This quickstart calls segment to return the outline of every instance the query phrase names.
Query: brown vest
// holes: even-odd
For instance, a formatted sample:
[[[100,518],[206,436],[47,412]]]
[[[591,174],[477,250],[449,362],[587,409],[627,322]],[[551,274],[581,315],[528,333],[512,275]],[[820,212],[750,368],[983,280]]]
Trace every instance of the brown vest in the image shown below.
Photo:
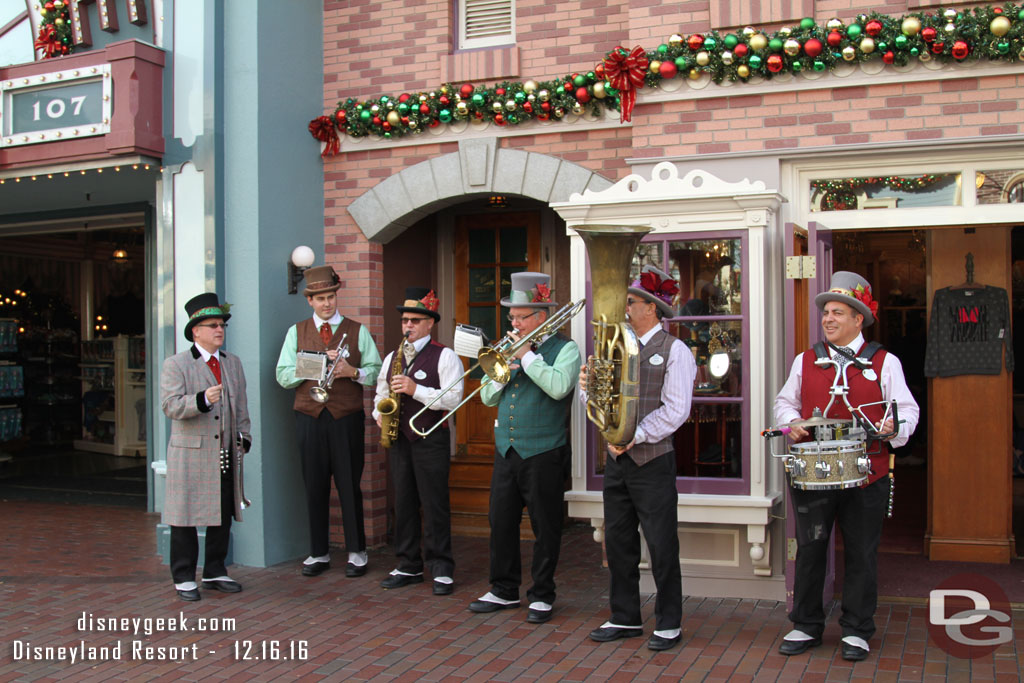
[[[662,405],[661,394],[670,350],[675,338],[663,330],[655,334],[639,353],[639,392],[637,425],[647,416]],[[642,466],[673,449],[673,435],[671,434],[663,440],[655,443],[645,443],[636,445],[626,453],[638,466]],[[660,355],[662,363],[655,365],[649,361],[655,354]]]
[[[311,380],[305,381],[297,387],[293,408],[297,411],[317,418],[325,408],[329,410],[333,418],[337,419],[363,410],[363,385],[348,378],[337,377],[329,391],[329,398],[326,404],[317,403],[310,395],[310,388],[317,384]],[[325,346],[311,317],[296,324],[297,340],[297,350],[325,352],[329,349],[336,349],[343,334],[347,334],[346,341],[350,354],[347,360],[350,365],[357,368],[361,367],[361,356],[358,346],[361,324],[345,316],[335,331],[329,346]]]

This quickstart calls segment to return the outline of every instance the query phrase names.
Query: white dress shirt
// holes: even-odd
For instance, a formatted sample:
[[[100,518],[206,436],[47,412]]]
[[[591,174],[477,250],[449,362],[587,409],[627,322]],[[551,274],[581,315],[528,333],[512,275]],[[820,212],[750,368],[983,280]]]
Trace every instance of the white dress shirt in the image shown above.
[[[438,359],[438,374],[441,388],[431,388],[418,383],[413,395],[413,399],[425,405],[440,395],[443,389],[456,382],[456,384],[431,406],[431,410],[450,411],[463,399],[463,382],[459,379],[464,373],[462,362],[452,349],[444,346]],[[388,379],[395,351],[391,351],[384,360],[382,369],[378,376],[372,416],[376,420],[381,416],[375,407],[379,402],[390,395],[390,385]],[[412,342],[418,355],[432,339],[429,335]],[[424,428],[418,421],[416,427]]]

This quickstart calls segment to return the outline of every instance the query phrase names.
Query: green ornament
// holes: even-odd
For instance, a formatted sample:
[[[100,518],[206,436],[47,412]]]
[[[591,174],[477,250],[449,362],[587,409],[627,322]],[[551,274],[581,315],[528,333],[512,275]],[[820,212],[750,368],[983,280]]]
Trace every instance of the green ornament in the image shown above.
[[[916,57],[919,53],[919,49],[917,47],[913,47],[912,49],[911,47],[910,53],[911,55]]]
[[[586,75],[587,81],[591,83],[596,81],[596,76],[595,72],[591,71],[588,71]]]
[[[895,38],[894,42],[897,49],[902,50],[906,49],[908,42],[908,38],[904,35],[900,34]]]
[[[585,86],[587,84],[585,76],[581,75],[576,75],[573,79],[573,83],[577,88]]]
[[[409,110],[409,106],[407,102],[400,102],[397,108],[400,114],[404,116],[408,114]]]
[[[684,56],[678,56],[674,61],[677,68],[681,71],[688,68],[689,64],[688,59]]]
[[[888,45],[885,41],[881,41],[877,43],[876,47],[879,51],[883,52],[887,50],[888,49]]]
[[[1009,53],[1010,48],[1010,44],[1005,41],[1001,41],[996,44],[996,48],[999,53],[1004,55]]]
[[[446,123],[452,121],[452,112],[447,109],[441,109],[438,114],[439,120]]]
[[[724,37],[724,43],[727,49],[731,50],[736,47],[739,42],[738,37],[734,34],[729,34]]]
[[[1020,20],[1024,21],[1024,8],[1023,8],[1018,11],[1017,18]]]
[[[807,31],[815,27],[815,23],[814,18],[806,17],[802,19],[801,18],[800,27],[802,30]]]
[[[794,61],[791,66],[791,68],[794,73],[798,73],[802,70],[803,66],[801,62],[799,61]]]
[[[717,40],[713,37],[709,36],[704,39],[703,47],[707,50],[714,50],[717,46]]]
[[[847,29],[847,35],[852,41],[856,39],[861,35],[862,29],[859,24],[851,24]]]
[[[663,55],[667,54],[669,47],[667,44],[660,44],[657,48],[657,52],[661,55]]]
[[[762,64],[762,60],[760,56],[756,55],[751,55],[748,61],[749,65],[753,69],[759,69]]]
[[[472,105],[479,107],[483,105],[485,100],[484,96],[480,93],[474,93],[471,98]]]
[[[772,38],[769,42],[769,49],[773,52],[780,52],[783,48],[783,41],[778,38]]]
[[[613,103],[617,104],[618,101],[616,97],[619,93],[617,89],[611,86],[607,81],[605,84],[605,90],[609,98],[612,98]]]
[[[822,72],[827,68],[824,62],[820,60],[815,60],[812,65],[813,70],[816,72]]]
[[[360,113],[359,117],[361,122],[367,123],[372,120],[372,115],[369,110],[363,109]]]
[[[506,116],[507,123],[512,124],[516,124],[520,121],[518,117],[515,113],[511,113]]]
[[[518,91],[514,94],[513,98],[517,104],[523,104],[527,98],[526,94],[522,91]]]
[[[379,100],[381,104],[387,104],[389,101],[389,97],[387,96],[381,96]]]

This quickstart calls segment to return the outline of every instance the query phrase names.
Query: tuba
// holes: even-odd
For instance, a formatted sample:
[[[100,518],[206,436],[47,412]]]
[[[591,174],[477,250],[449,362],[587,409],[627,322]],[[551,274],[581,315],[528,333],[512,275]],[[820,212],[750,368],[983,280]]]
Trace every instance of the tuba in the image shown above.
[[[632,259],[641,240],[652,228],[648,226],[581,225],[571,227],[580,235],[586,247],[590,271],[594,351],[587,364],[587,417],[597,428],[606,441],[618,447],[632,442],[637,422],[639,387],[638,338],[630,324],[625,321],[627,286]]]
[[[380,443],[382,447],[389,448],[397,440],[400,421],[400,402],[401,398],[395,391],[391,390],[389,396],[378,402],[376,408],[381,417],[381,434]],[[403,346],[410,333],[406,332],[403,336],[394,354],[393,360],[388,380],[402,372],[402,360]]]

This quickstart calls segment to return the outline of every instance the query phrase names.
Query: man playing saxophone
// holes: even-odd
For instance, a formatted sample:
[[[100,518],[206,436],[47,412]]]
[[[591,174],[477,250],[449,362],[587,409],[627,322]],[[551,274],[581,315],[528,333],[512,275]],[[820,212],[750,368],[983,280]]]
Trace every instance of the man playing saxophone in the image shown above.
[[[434,595],[448,595],[453,592],[453,562],[448,481],[450,461],[450,434],[447,422],[423,437],[413,431],[411,421],[425,405],[436,399],[431,408],[416,418],[415,427],[425,431],[460,402],[463,394],[462,365],[455,352],[430,338],[435,322],[439,321],[438,300],[433,291],[423,287],[407,287],[404,304],[396,307],[400,314],[404,342],[384,359],[384,366],[391,370],[378,376],[373,416],[382,432],[397,414],[397,426],[389,448],[389,462],[395,497],[395,548],[398,565],[381,583],[383,588],[390,589],[423,582],[424,562],[431,572]],[[390,437],[385,431],[382,435],[382,444]],[[423,534],[421,555],[421,506]],[[452,387],[442,395],[441,388]]]

